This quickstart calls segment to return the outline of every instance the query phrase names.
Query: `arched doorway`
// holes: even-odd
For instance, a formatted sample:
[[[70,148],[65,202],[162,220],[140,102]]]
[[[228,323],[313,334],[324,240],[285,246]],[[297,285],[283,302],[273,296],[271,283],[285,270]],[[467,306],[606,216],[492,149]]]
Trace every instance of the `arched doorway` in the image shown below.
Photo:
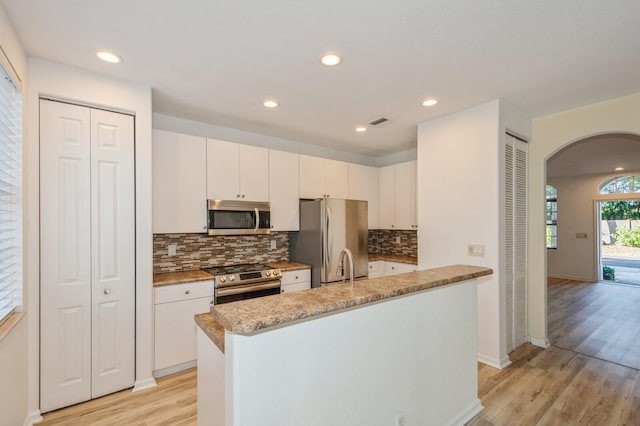
[[[640,176],[640,136],[627,134],[611,133],[584,138],[562,148],[546,161],[547,170],[546,184],[554,188],[553,204],[547,196],[547,207],[555,205],[557,239],[552,247],[547,243],[546,260],[548,281],[547,290],[547,323],[549,340],[552,345],[640,369],[640,356],[634,355],[640,352],[640,344],[634,337],[640,333],[640,311],[634,308],[640,301],[640,286],[633,288],[619,288],[600,282],[602,277],[601,246],[602,215],[603,202],[612,201],[621,197],[629,200],[640,197],[640,179],[635,193],[635,175]],[[603,193],[603,184],[616,183],[619,176],[632,176],[622,180],[625,184],[631,182],[627,191],[621,194],[614,191]]]

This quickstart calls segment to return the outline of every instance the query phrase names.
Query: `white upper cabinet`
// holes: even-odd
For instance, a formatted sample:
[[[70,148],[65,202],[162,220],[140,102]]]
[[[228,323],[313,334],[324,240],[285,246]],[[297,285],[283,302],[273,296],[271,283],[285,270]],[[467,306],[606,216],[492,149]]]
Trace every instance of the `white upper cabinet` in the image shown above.
[[[339,161],[310,156],[304,155],[300,155],[300,198],[321,198],[325,197],[338,198],[348,198],[348,182],[349,176],[348,163]]]
[[[395,225],[395,165],[392,165],[379,168],[379,229],[394,229]]]
[[[205,138],[158,130],[153,130],[152,155],[153,208],[152,213],[154,233],[197,233],[206,232],[206,142]]]
[[[368,201],[368,229],[378,229],[378,203],[379,195],[378,191],[379,173],[378,168],[356,164],[349,164],[349,192],[348,199],[364,200]]]
[[[380,229],[417,230],[416,213],[416,160],[380,168],[379,171],[379,191],[380,197],[379,224]]]
[[[271,206],[271,226],[273,231],[299,231],[299,154],[273,150],[269,150],[269,199]]]
[[[396,169],[396,206],[395,213],[396,229],[414,230],[417,229],[416,212],[416,161],[408,161],[410,162],[400,163],[395,165]]]
[[[268,170],[269,166],[268,155],[268,149],[212,139],[207,139],[206,160],[207,168],[206,185],[207,199],[263,201],[267,202],[269,197]]]

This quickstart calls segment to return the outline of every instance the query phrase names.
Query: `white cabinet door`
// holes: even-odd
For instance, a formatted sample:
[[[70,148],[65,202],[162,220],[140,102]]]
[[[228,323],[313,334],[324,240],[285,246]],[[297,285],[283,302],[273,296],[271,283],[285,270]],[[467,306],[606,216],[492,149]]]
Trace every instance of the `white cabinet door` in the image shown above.
[[[379,195],[378,191],[379,185],[379,175],[378,168],[356,164],[349,164],[349,192],[348,199],[365,200],[368,202],[368,229],[378,229],[378,203]]]
[[[395,165],[395,191],[396,195],[395,200],[395,229],[414,230],[417,228],[416,219],[416,161],[401,163]]]
[[[310,289],[311,287],[311,278],[310,269],[303,269],[305,270],[289,271],[283,272],[281,282],[282,284],[281,289],[281,293],[286,293],[303,290]]]
[[[191,361],[196,359],[197,346],[196,342],[197,328],[194,318],[196,314],[208,312],[214,297],[199,298],[159,304],[155,305],[155,357],[154,370],[159,370]]]
[[[306,155],[299,155],[300,173],[300,198],[322,198],[327,196],[325,189],[325,159]]]
[[[240,195],[241,199],[245,200],[265,202],[269,201],[269,150],[265,148],[245,145],[239,145],[239,169]]]
[[[384,271],[384,261],[371,261],[373,262],[369,262],[368,267],[369,267],[368,276],[370,278],[375,278],[379,277],[384,276],[385,272]]]
[[[197,233],[206,232],[207,164],[207,150],[205,138],[158,130],[153,130],[152,154],[153,218],[153,233]]]
[[[236,200],[240,199],[240,173],[239,168],[240,148],[238,144],[229,142],[212,139],[207,139],[207,151],[206,155],[207,173],[207,199],[232,200]]]
[[[401,273],[405,272],[404,264],[396,262],[386,261],[385,260],[385,265],[384,267],[385,271],[385,275],[392,275]]]
[[[335,198],[340,198],[344,199],[348,198],[349,178],[348,163],[340,161],[326,159],[324,160],[325,166],[325,191],[328,197]]]
[[[299,155],[281,151],[269,150],[269,199],[271,206],[271,226],[274,231],[299,231]]]
[[[132,386],[134,381],[135,317],[134,295],[135,291],[134,249],[135,245],[134,183],[134,124],[131,116],[56,102],[41,100],[40,105],[40,174],[42,221],[40,230],[41,250],[41,314],[42,321],[40,337],[41,359],[41,411],[49,411]]]
[[[395,166],[392,165],[379,168],[379,229],[394,229],[395,225],[395,212],[396,206],[395,197],[396,193],[395,180]]]

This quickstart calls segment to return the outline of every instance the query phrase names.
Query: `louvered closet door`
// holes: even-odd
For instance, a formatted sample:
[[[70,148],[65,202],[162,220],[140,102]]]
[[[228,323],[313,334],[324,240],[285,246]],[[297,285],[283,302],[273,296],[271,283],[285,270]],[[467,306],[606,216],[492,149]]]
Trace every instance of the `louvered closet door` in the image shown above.
[[[134,160],[133,117],[59,102],[41,100],[40,108],[41,302],[41,412],[49,411],[132,386],[134,379],[134,296],[135,288],[134,261]]]
[[[507,353],[511,351],[527,341],[527,185],[527,144],[509,135],[506,135],[505,156],[505,278],[507,334],[506,332]]]

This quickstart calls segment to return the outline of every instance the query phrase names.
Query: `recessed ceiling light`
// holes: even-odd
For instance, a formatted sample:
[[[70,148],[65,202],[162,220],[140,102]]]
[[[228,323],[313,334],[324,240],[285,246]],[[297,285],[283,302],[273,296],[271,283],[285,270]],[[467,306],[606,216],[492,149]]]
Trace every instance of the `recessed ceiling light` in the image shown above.
[[[355,128],[355,131],[361,133],[366,131],[367,129],[367,128],[363,126],[359,126]]]
[[[616,171],[623,171],[624,169],[624,167],[617,167],[613,170]]]
[[[435,99],[432,98],[428,99],[427,99],[422,102],[422,105],[427,107],[436,105],[439,102]]]
[[[265,107],[270,108],[275,108],[279,105],[277,101],[273,100],[265,100],[263,104]]]
[[[106,62],[113,63],[121,63],[123,62],[123,58],[118,55],[108,51],[104,50],[96,52],[97,57]]]
[[[341,57],[336,54],[332,53],[327,53],[321,57],[321,62],[323,65],[331,67],[331,66],[335,66],[341,63]]]

